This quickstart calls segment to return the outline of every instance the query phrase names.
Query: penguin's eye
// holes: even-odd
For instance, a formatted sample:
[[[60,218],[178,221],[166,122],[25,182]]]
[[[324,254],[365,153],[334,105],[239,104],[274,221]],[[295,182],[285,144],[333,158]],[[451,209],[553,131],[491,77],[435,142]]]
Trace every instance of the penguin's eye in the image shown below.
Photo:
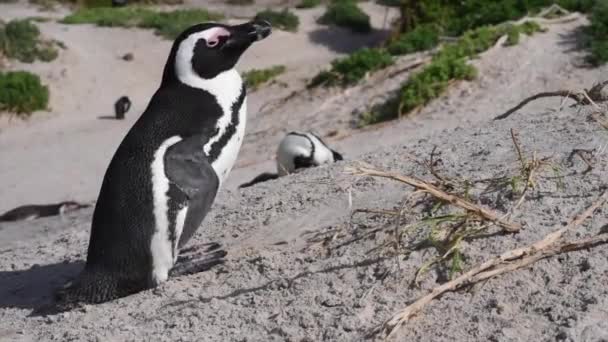
[[[213,48],[219,45],[219,37],[217,37],[206,41],[206,46],[210,48]]]
[[[213,37],[206,41],[206,46],[210,48],[214,48],[222,46],[226,41],[227,41],[228,37],[227,35],[218,35],[220,36]]]

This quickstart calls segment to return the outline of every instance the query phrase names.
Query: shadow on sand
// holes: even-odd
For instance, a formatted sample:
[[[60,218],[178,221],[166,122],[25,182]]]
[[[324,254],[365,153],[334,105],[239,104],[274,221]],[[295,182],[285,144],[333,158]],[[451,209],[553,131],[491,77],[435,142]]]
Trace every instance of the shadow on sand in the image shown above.
[[[38,266],[33,266],[27,270],[5,271],[0,271],[0,308],[37,309],[52,302],[53,298],[53,293],[67,282],[77,276],[84,266],[84,262],[80,261],[76,262],[67,262]]]
[[[387,30],[375,30],[367,34],[361,34],[353,33],[348,30],[341,28],[332,26],[328,26],[313,31],[308,34],[311,42],[325,46],[331,50],[338,53],[350,53],[361,48],[375,46],[382,42],[388,37],[390,32]]]
[[[98,116],[97,119],[102,120],[115,120],[120,121],[124,119],[119,119],[112,115],[101,115],[103,116]]]
[[[595,68],[589,61],[589,54],[588,50],[589,44],[589,39],[586,33],[585,34],[586,26],[581,26],[583,27],[578,27],[569,32],[560,35],[558,45],[563,48],[563,53],[568,53],[581,54],[580,58],[576,58],[575,62],[576,62],[575,66],[581,68]]]
[[[65,262],[46,265],[36,265],[24,270],[8,271],[0,271],[0,309],[13,308],[32,310],[30,316],[53,314],[60,312],[54,310],[54,293],[68,282],[76,278],[84,267],[84,260],[75,262]],[[190,247],[183,250],[185,255],[180,256],[177,263],[170,273],[170,277],[178,277],[207,271],[216,266],[224,263],[227,252],[221,249],[221,245],[217,243],[209,243]]]

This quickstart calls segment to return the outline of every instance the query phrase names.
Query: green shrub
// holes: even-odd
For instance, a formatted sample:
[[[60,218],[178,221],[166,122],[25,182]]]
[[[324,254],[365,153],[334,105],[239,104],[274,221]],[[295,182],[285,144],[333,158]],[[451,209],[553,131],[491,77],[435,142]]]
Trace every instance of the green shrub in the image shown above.
[[[467,32],[456,42],[445,46],[434,56],[430,64],[421,71],[413,75],[403,84],[396,97],[392,98],[361,116],[358,126],[365,126],[393,119],[420,107],[425,105],[432,100],[438,97],[446,90],[450,83],[456,80],[470,80],[476,77],[478,71],[472,66],[467,64],[467,60],[492,47],[500,37],[513,31],[518,33],[522,32],[531,34],[540,30],[538,25],[526,23],[518,26],[504,25],[489,27],[483,27]]]
[[[138,7],[123,7],[119,8],[103,7],[95,8],[81,9],[63,19],[61,23],[70,24],[83,24],[87,23],[111,27],[135,27],[155,29],[156,33],[168,39],[174,39],[184,30],[190,26],[201,22],[218,20],[222,18],[222,15],[201,9],[176,10],[167,12],[159,12],[144,8]]]
[[[600,65],[608,62],[608,2],[602,2],[598,1],[597,5],[593,9],[590,16],[590,26],[585,30],[587,35],[589,36],[589,43],[588,43],[590,51],[589,61],[595,65]]]
[[[40,38],[40,33],[38,27],[29,20],[13,20],[3,26],[0,26],[0,51],[9,58],[13,58],[26,63],[33,63],[36,59],[47,62],[53,60],[58,56],[58,51],[54,48],[53,43],[49,41],[45,41]]]
[[[253,90],[255,90],[261,85],[269,81],[279,75],[285,72],[286,68],[282,65],[278,65],[265,69],[253,69],[244,73],[243,76],[246,85]]]
[[[49,96],[49,88],[41,84],[39,76],[23,71],[16,71],[14,72],[8,72],[4,73],[0,72],[0,110],[12,112],[16,113],[21,116],[29,116],[33,111],[46,109],[48,104]]]
[[[319,23],[328,25],[331,24],[338,26],[349,28],[351,31],[359,33],[367,33],[371,31],[370,17],[358,7],[355,1],[351,0],[333,0],[328,6],[323,16],[319,18]]]
[[[304,9],[313,8],[318,6],[321,4],[321,0],[302,0],[297,6],[296,4],[296,8],[300,9]]]
[[[369,73],[386,67],[393,64],[393,58],[386,50],[374,48],[363,48],[344,58],[338,59],[333,61],[331,70],[321,72],[311,80],[309,87],[313,87],[321,85],[326,86],[330,86],[339,85],[344,86],[356,83],[363,78]]]
[[[466,31],[483,26],[500,24],[506,21],[519,19],[530,13],[536,12],[555,3],[571,11],[589,11],[598,0],[476,0],[458,1],[436,0],[401,0],[400,5],[401,17],[398,22],[399,32],[404,33],[411,31],[420,24],[433,24],[438,26],[444,35],[453,36],[459,36]]]
[[[186,9],[184,10],[176,10],[168,12],[158,12],[145,16],[139,26],[143,28],[154,28],[156,33],[168,39],[174,39],[184,30],[193,25],[203,22],[217,20],[222,18],[220,14],[211,13],[203,9]]]
[[[133,27],[137,26],[147,17],[157,13],[150,10],[138,7],[124,7],[120,8],[102,7],[97,8],[81,9],[69,15],[62,20],[62,23],[67,24],[95,24],[99,26],[114,27]]]
[[[387,50],[393,55],[403,55],[431,49],[437,46],[439,42],[439,31],[432,25],[419,25],[412,31],[402,34],[393,41],[387,46]]]
[[[298,16],[294,14],[287,9],[280,11],[276,11],[269,9],[259,12],[255,16],[256,19],[265,20],[271,23],[273,27],[287,31],[296,32],[298,28],[299,24],[299,20]]]
[[[537,32],[544,31],[537,23],[532,21],[529,21],[519,26],[511,25],[507,28],[507,40],[506,45],[510,46],[515,45],[519,43],[520,35],[523,33],[527,35],[531,35]]]

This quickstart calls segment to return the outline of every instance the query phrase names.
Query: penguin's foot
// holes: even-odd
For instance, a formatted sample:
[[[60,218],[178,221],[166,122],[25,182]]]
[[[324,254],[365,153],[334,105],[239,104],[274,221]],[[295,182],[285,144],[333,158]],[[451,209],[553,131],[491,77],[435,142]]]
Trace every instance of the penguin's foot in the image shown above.
[[[214,250],[211,252],[192,253],[178,257],[176,265],[170,272],[170,276],[180,276],[193,274],[207,271],[213,267],[224,263],[225,261],[224,257],[228,254],[223,250]]]
[[[30,313],[28,317],[49,316],[60,314],[64,312],[72,311],[75,310],[84,308],[84,303],[74,302],[64,302],[58,301],[60,302],[55,302],[42,305],[36,308]]]
[[[216,242],[211,242],[209,243],[201,244],[188,247],[181,250],[180,254],[185,256],[189,254],[193,253],[201,249],[204,249],[206,253],[208,253],[212,252],[221,248],[221,244],[220,244]]]

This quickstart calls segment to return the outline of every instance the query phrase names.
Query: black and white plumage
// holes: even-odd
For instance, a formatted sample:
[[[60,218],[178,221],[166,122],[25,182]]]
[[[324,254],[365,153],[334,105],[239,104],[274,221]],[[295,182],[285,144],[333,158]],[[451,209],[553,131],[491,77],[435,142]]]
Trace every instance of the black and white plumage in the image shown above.
[[[343,156],[339,153],[329,147],[322,139],[312,132],[289,132],[281,141],[277,149],[276,157],[277,169],[277,173],[263,173],[259,175],[252,180],[239,186],[241,188],[249,187],[255,184],[290,174],[302,169],[318,166],[343,160]]]
[[[343,160],[343,156],[337,152],[328,147],[322,139],[313,133],[289,132],[279,145],[276,158],[277,164],[277,171],[279,176],[283,176],[287,174],[292,173],[300,169],[314,167],[333,162]]]
[[[191,238],[209,211],[218,190],[234,164],[243,139],[246,116],[246,96],[243,81],[234,67],[243,52],[255,41],[263,39],[270,34],[270,24],[266,22],[251,22],[233,26],[211,23],[196,25],[187,29],[175,40],[164,69],[161,85],[152,98],[147,108],[128,133],[118,148],[105,174],[93,216],[92,227],[85,269],[77,279],[58,292],[58,303],[92,302],[97,303],[128,295],[157,285],[165,281],[178,256],[179,249]]]
[[[114,105],[115,113],[115,118],[120,120],[124,119],[126,112],[130,109],[131,105],[131,103],[130,99],[126,96],[122,96],[116,101]]]
[[[36,219],[42,217],[46,217],[60,215],[83,208],[89,207],[91,205],[78,203],[73,201],[65,201],[60,203],[50,204],[38,204],[24,205],[13,209],[6,212],[0,216],[0,222],[10,222]]]

